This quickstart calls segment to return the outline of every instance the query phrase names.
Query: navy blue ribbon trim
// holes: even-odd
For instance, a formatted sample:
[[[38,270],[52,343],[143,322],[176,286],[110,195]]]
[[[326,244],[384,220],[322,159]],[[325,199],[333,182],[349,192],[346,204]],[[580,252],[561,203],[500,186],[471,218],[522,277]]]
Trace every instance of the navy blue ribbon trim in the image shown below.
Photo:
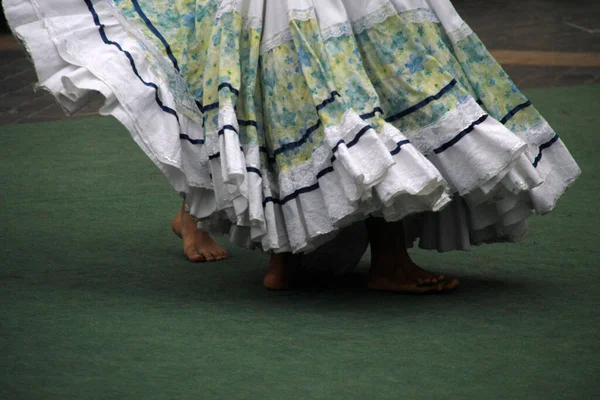
[[[531,101],[527,100],[526,102],[519,105],[514,108],[505,116],[499,121],[503,124],[504,124],[510,120],[514,115],[525,108],[526,108],[532,105]]]
[[[218,152],[212,155],[209,155],[209,160],[215,159],[220,157],[220,152]],[[240,146],[240,150],[243,154],[244,152],[244,151],[243,147]]]
[[[246,170],[250,173],[254,173],[258,175],[262,178],[262,174],[261,174],[260,170],[254,167],[247,167]]]
[[[319,179],[328,174],[329,173],[333,172],[334,170],[333,165],[322,170],[317,174],[316,178]]]
[[[269,162],[274,163],[276,162],[276,158],[269,155],[268,149],[264,146],[259,146],[259,151],[265,154]]]
[[[446,150],[456,144],[460,140],[474,129],[476,125],[478,125],[485,121],[489,116],[486,114],[470,124],[470,126],[465,129],[449,141],[434,150],[434,154],[438,154]]]
[[[105,44],[114,46],[127,57],[134,73],[141,82],[146,86],[153,88],[155,91],[155,100],[159,107],[165,112],[174,116],[179,124],[179,118],[175,110],[163,104],[159,96],[159,89],[157,85],[152,82],[148,82],[143,79],[139,73],[135,64],[135,62],[131,53],[123,49],[119,43],[109,40],[106,35],[105,30],[105,25],[101,23],[98,15],[93,5],[91,0],[84,0],[93,18],[95,25],[98,27],[101,38]]]
[[[233,93],[237,96],[239,95],[239,90],[233,87],[230,83],[226,82],[219,84],[218,89],[219,91],[225,88],[227,88]]]
[[[219,136],[223,135],[225,130],[230,130],[236,133],[237,134],[239,134],[237,130],[236,130],[234,126],[230,125],[226,125],[220,130],[219,130],[218,134]]]
[[[187,141],[193,144],[204,144],[206,140],[202,139],[193,139],[188,136],[189,135],[183,134],[181,134],[179,135],[180,139],[188,140]]]
[[[304,144],[308,139],[322,124],[320,119],[316,124],[307,129],[304,135],[298,141],[284,144],[273,152],[273,157],[268,157],[273,160],[275,160],[275,157],[282,153],[296,148]],[[361,130],[353,140],[347,144],[347,147],[351,147],[356,144],[362,135],[372,127],[368,125],[361,129]],[[343,140],[340,140],[332,150],[335,153],[337,149],[340,144],[345,143]],[[261,148],[261,151],[267,152],[266,148]]]
[[[336,96],[341,97],[339,93],[337,91],[333,91],[332,93],[331,91],[330,97],[325,100],[320,104],[316,106],[317,111],[319,111],[325,107],[327,105],[334,102]]]
[[[200,101],[196,100],[195,99],[196,106],[200,109],[202,113],[204,113],[211,110],[216,109],[220,106],[218,101],[204,106]],[[219,84],[218,91],[219,89],[219,91],[225,88],[229,89],[229,90],[237,96],[238,94],[239,96],[239,90],[235,88],[230,84],[226,82]]]
[[[316,124],[308,128],[302,137],[298,141],[284,144],[273,152],[273,160],[278,155],[284,152],[292,150],[304,144],[308,139],[322,124],[320,119]]]
[[[349,148],[357,144],[360,139],[368,130],[372,129],[373,128],[369,125],[365,125],[357,134],[352,141],[351,141],[346,145],[348,149]]]
[[[364,120],[369,119],[374,117],[377,113],[384,114],[384,112],[380,107],[376,107],[372,112],[363,114],[359,116]]]
[[[280,200],[272,197],[268,197],[263,200],[263,207],[269,202],[282,205],[297,197],[301,194],[313,191],[320,187],[318,182],[314,184],[297,190]],[[352,141],[348,143],[347,147],[351,147],[356,144],[362,135],[372,127],[367,125],[360,130]],[[403,140],[398,142],[397,143],[397,148],[390,152],[391,156],[400,153],[401,147],[411,142],[407,140]],[[333,165],[320,171],[316,176],[317,180],[334,171]],[[337,150],[339,144],[344,143],[341,141],[334,147],[333,151]],[[334,155],[331,160],[332,164],[336,159]]]
[[[277,202],[281,205],[283,205],[292,200],[296,198],[301,194],[308,193],[318,189],[320,186],[318,182],[314,184],[309,186],[298,189]],[[263,203],[265,203],[267,199],[264,200]],[[275,203],[275,199],[273,199],[274,204]]]
[[[437,94],[430,96],[426,98],[420,102],[408,108],[401,112],[386,118],[386,122],[392,122],[402,118],[424,107],[435,100],[439,100],[442,96],[453,88],[457,83],[456,79],[451,79],[453,80],[440,90]]]
[[[257,128],[258,126],[257,122],[252,120],[238,120],[239,125],[242,126],[252,126]]]
[[[397,142],[397,146],[394,150],[389,153],[393,156],[394,156],[400,152],[402,147],[403,146],[410,143],[409,140],[404,140]]]
[[[320,119],[317,123],[308,128],[301,138],[297,141],[284,144],[273,152],[273,156],[269,155],[267,149],[263,146],[260,147],[260,151],[266,153],[271,162],[275,162],[277,156],[283,153],[299,147],[306,143],[311,135],[323,125]],[[317,111],[334,101],[336,96],[341,97],[338,92],[335,91],[331,93],[330,97],[317,106]],[[196,104],[203,113],[205,112],[219,107],[219,103],[217,102],[204,106],[197,100]],[[363,120],[374,117],[378,113],[384,113],[380,107],[376,107],[372,112],[360,115]],[[242,126],[251,126],[258,127],[257,121],[252,120],[238,120],[238,123]],[[226,87],[233,91],[237,92],[237,90],[228,83],[222,83],[219,87],[219,89]],[[348,144],[348,148],[353,145],[352,142]],[[353,139],[357,141],[360,137]]]
[[[219,102],[216,102],[205,106],[200,105],[201,110],[204,114],[207,110],[208,111],[215,109],[219,107]]]
[[[280,200],[272,197],[270,195],[263,200],[263,207],[266,206],[267,203],[272,202],[274,204],[280,204]]]
[[[166,40],[158,30],[152,23],[145,14],[141,8],[137,0],[131,0],[135,10],[140,16],[150,30],[163,44],[165,48],[167,55],[172,62],[174,67],[178,72],[180,71],[177,60],[173,54],[170,46]]]
[[[349,148],[357,144],[360,139],[368,130],[372,129],[370,125],[365,125],[355,136],[351,141],[346,144],[346,147]],[[338,149],[339,145],[347,143],[342,139],[334,146],[331,153],[335,153]]]
[[[559,137],[557,133],[552,139],[545,143],[539,146],[539,152],[535,159],[534,160],[533,164],[532,164],[536,169],[542,157],[542,153],[544,149],[548,148],[558,141]]]

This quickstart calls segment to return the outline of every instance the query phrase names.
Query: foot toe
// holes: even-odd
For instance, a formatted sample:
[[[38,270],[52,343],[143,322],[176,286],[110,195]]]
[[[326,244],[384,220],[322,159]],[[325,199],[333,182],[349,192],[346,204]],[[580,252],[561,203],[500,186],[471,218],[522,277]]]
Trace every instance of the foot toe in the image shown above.
[[[200,255],[196,254],[187,254],[185,255],[188,261],[195,262],[199,262],[201,258]]]
[[[409,293],[414,293],[421,294],[434,292],[438,291],[438,285],[418,285],[411,284],[407,285],[403,285],[403,286],[400,291],[402,292]]]
[[[210,252],[211,256],[214,261],[218,261],[222,260],[222,258],[218,251],[216,251],[213,249],[211,249]]]
[[[199,249],[195,250],[201,255],[206,262],[210,262],[214,261],[214,259],[213,255],[209,252],[202,250],[197,250]]]
[[[204,261],[204,257],[198,252],[196,250],[193,246],[184,246],[183,250],[185,256],[189,261],[194,262],[200,262]]]
[[[418,286],[429,286],[436,285],[441,282],[437,277],[436,277],[430,276],[432,277],[421,277],[416,279],[415,281]]]
[[[450,291],[455,289],[459,286],[459,282],[457,279],[453,279],[451,280],[443,283],[442,286],[442,290]]]
[[[229,255],[227,251],[223,250],[223,251],[219,253],[219,257],[220,256],[222,260],[224,260],[230,257],[229,256]]]
[[[193,262],[203,262],[205,261],[204,257],[200,254],[196,252],[188,252],[190,253],[185,253],[186,258],[190,261]]]

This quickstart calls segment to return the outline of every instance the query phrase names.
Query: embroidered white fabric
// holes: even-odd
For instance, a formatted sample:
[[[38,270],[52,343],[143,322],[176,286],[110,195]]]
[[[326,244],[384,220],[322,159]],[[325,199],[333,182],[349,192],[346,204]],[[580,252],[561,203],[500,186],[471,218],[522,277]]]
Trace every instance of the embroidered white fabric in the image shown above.
[[[354,110],[347,110],[343,115],[341,123],[337,125],[325,128],[325,141],[331,148],[335,147],[339,141],[347,137],[351,134],[361,129],[367,125]]]
[[[471,193],[472,191],[489,183],[503,178],[511,169],[513,165],[526,150],[527,146],[525,142],[520,139],[497,121],[490,117],[473,127],[468,134],[443,151],[438,153],[429,154],[428,158],[442,174],[454,192],[464,195]]]
[[[325,144],[314,150],[311,159],[301,164],[295,166],[291,169],[285,172],[280,173],[279,178],[279,189],[282,197],[292,193],[296,190],[305,187],[311,186],[317,182],[316,175],[323,169],[331,165],[330,160],[332,153],[331,149],[342,139],[357,133],[366,123],[353,111],[349,109],[344,115],[340,124],[335,126],[326,128],[325,135]]]
[[[527,130],[520,132],[518,132],[529,145],[537,150],[538,147],[552,139],[556,134],[556,133],[548,123],[545,119],[541,119],[541,121],[534,125],[527,128]]]
[[[417,131],[408,131],[404,132],[408,139],[418,148],[420,152],[426,155],[431,154],[433,150],[441,146],[451,140],[460,132],[486,113],[484,111],[471,96],[469,98],[457,106],[455,109],[448,112],[441,118],[429,125]]]

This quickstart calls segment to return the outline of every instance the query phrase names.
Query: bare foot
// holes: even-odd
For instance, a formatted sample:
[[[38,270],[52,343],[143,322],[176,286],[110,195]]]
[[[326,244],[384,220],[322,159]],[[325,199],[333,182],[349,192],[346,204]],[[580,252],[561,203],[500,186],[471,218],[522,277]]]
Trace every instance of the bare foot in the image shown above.
[[[369,289],[409,293],[430,293],[454,290],[460,283],[455,279],[447,280],[444,275],[431,273],[422,269],[412,261],[406,249],[406,244],[402,222],[389,223],[380,218],[368,218],[367,223],[372,259],[368,285]]]
[[[265,276],[264,275],[263,283],[266,288],[270,290],[285,290],[290,288],[294,281],[295,275],[297,271],[298,256],[288,253],[281,253],[277,254],[272,254],[269,265],[269,269]]]
[[[455,279],[446,280],[444,276],[426,271],[419,267],[411,261],[401,264],[395,259],[386,259],[380,257],[374,260],[369,275],[368,288],[373,290],[388,291],[419,294],[424,293],[431,293],[454,290],[458,287],[459,281]]]
[[[209,234],[198,230],[195,222],[191,215],[185,211],[182,207],[174,218],[172,224],[172,229],[174,233],[182,239],[184,253],[187,259],[192,262],[218,261],[228,259],[229,255],[226,250],[222,248],[219,244],[215,242]]]

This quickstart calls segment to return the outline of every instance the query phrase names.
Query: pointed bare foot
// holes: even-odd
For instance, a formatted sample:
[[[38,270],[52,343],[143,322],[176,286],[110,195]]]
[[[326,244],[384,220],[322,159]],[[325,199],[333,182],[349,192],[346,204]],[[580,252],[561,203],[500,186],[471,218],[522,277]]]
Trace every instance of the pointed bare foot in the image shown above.
[[[184,253],[187,259],[192,262],[219,261],[229,258],[228,252],[212,239],[208,232],[198,231],[196,223],[190,214],[181,209],[174,218],[172,224],[172,229],[174,233],[182,239]]]
[[[264,277],[263,282],[266,289],[279,291],[282,290],[286,290],[290,288],[294,282],[295,274],[297,271],[298,256],[288,253],[281,253],[277,254],[272,254],[269,265],[269,269]]]
[[[368,288],[374,290],[419,294],[449,291],[456,289],[459,285],[459,281],[455,279],[446,280],[444,276],[440,274],[436,274],[423,270],[411,261],[401,265],[395,260],[391,259],[389,260],[381,259],[373,263],[371,270],[369,274]]]
[[[401,221],[395,222],[387,222],[380,218],[371,217],[367,221],[367,227],[371,249],[371,268],[369,272],[368,287],[373,290],[390,291],[406,293],[433,293],[452,290],[458,287],[459,281],[454,279],[448,280],[443,275],[431,273],[420,268],[412,261],[407,251],[403,225]]]

